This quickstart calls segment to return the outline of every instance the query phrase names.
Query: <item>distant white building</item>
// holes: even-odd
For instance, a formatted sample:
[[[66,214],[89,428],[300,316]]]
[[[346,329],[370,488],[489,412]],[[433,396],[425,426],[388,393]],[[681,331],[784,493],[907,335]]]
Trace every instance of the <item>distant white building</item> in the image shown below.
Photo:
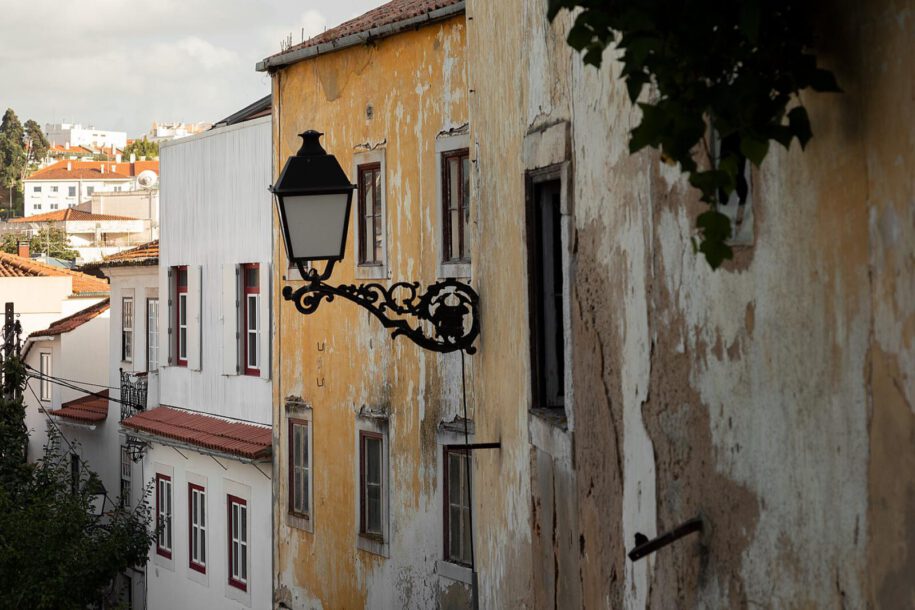
[[[146,136],[147,140],[153,142],[160,142],[183,138],[203,132],[211,128],[213,124],[202,122],[193,123],[171,122],[154,122],[149,132]]]
[[[127,132],[102,130],[90,126],[84,128],[81,124],[61,123],[45,124],[45,134],[50,144],[71,147],[87,146],[93,148],[105,148],[113,146],[122,150],[127,144]]]
[[[159,161],[112,162],[67,160],[63,160],[34,172],[23,181],[24,199],[24,217],[75,207],[79,204],[90,199],[97,192],[123,192],[155,187],[158,181]]]

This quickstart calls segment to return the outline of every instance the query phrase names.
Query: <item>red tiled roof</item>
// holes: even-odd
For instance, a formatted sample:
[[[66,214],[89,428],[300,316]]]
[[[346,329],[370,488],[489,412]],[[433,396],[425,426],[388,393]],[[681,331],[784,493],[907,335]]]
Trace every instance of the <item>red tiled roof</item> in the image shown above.
[[[270,457],[272,449],[272,431],[270,427],[230,421],[215,416],[187,411],[169,407],[162,406],[140,413],[121,422],[121,426],[145,433],[214,451],[254,460]]]
[[[78,312],[54,322],[46,329],[34,331],[29,335],[30,337],[43,336],[54,336],[69,332],[91,320],[109,309],[109,299],[105,299]]]
[[[116,264],[137,263],[154,259],[158,259],[159,251],[159,240],[154,240],[131,249],[119,252],[108,256],[103,259],[100,266],[104,266],[109,263]]]
[[[98,293],[108,293],[110,290],[107,282],[98,278],[76,271],[53,266],[37,261],[0,251],[0,277],[72,277],[72,290],[74,294]]]
[[[107,418],[108,412],[108,390],[106,389],[96,395],[89,395],[64,403],[60,409],[48,411],[50,414],[56,416],[82,422],[95,423],[103,421]]]
[[[270,57],[265,62],[293,51],[332,42],[348,36],[366,32],[372,29],[393,24],[413,18],[419,17],[440,9],[461,3],[465,0],[393,0],[350,20],[345,22],[286,50]]]
[[[118,163],[114,162],[63,160],[36,171],[26,178],[27,181],[38,180],[74,180],[78,179],[101,180],[125,180],[136,176],[144,170],[151,170],[159,174],[159,160],[148,161],[124,162]]]
[[[123,216],[104,214],[95,214],[73,208],[65,208],[67,209],[49,212],[41,214],[11,219],[8,222],[13,223],[46,222],[59,221],[96,221],[119,220],[137,220],[134,218]]]

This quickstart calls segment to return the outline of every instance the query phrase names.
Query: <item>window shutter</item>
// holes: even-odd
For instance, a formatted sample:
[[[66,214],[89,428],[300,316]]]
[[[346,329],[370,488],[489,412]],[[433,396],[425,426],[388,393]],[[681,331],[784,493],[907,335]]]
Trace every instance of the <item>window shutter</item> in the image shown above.
[[[187,269],[188,285],[187,308],[188,327],[187,332],[187,346],[188,368],[197,371],[201,370],[201,267],[197,265],[189,265]]]
[[[271,286],[271,264],[266,262],[260,264],[258,269],[259,273],[258,326],[260,330],[259,336],[259,352],[260,360],[259,364],[260,378],[265,379],[270,379],[271,367],[271,339],[272,335],[271,318],[272,311]]]
[[[175,364],[176,345],[175,342],[176,337],[173,331],[173,325],[175,318],[174,300],[175,296],[175,279],[172,267],[167,268],[167,307],[163,308],[160,316],[165,315],[164,323],[160,323],[160,328],[166,329],[167,361],[169,365]]]
[[[239,314],[240,292],[239,288],[240,266],[236,264],[225,264],[223,268],[222,289],[223,343],[223,375],[236,375],[240,373],[239,365],[240,361],[239,354]]]

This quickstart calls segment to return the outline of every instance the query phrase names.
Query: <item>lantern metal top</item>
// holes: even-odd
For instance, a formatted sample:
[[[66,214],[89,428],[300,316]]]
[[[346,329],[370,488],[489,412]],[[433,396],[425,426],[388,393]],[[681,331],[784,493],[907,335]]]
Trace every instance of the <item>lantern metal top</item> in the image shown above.
[[[324,134],[312,129],[299,134],[303,141],[301,147],[295,155],[289,157],[275,185],[270,188],[271,192],[278,195],[336,193],[352,191],[357,187],[351,182],[335,157],[327,153],[321,145],[319,139]]]

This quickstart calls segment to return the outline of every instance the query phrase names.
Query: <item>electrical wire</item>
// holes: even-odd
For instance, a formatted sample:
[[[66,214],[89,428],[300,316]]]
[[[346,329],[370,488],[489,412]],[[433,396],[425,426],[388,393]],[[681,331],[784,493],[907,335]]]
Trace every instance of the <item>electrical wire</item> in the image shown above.
[[[118,390],[121,388],[117,387],[110,386],[103,384],[98,384],[90,382],[59,377],[54,376],[53,378],[68,382],[82,384],[87,386],[91,386],[110,389],[114,389]],[[28,370],[34,371],[39,374],[44,374],[41,371],[23,362],[23,366]],[[53,376],[48,375],[49,377]]]
[[[472,584],[473,608],[478,608],[478,595],[476,578],[475,563],[473,516],[473,504],[471,468],[473,462],[472,455],[472,450],[470,450],[467,409],[466,386],[465,359],[464,351],[460,349],[461,359],[461,368],[464,436],[465,442],[466,465],[465,469],[468,498],[468,526],[471,532],[470,539],[470,566],[472,578]]]
[[[80,469],[89,474],[94,474],[98,476],[88,465],[79,454],[76,450],[73,444],[63,433],[58,423],[54,421],[50,414],[41,404],[41,400],[28,382],[26,382],[26,386],[38,402],[39,411],[44,413],[48,421],[55,429],[60,438],[65,442],[71,455],[75,455]],[[103,497],[103,511],[106,502],[111,504],[112,509],[116,510],[120,507],[114,501],[110,499],[106,491]]]
[[[28,377],[52,383],[98,398],[108,400],[115,403],[134,408],[139,408],[137,404],[111,397],[107,395],[87,389],[65,381],[63,381],[59,378],[44,374],[33,374],[29,373]]]

